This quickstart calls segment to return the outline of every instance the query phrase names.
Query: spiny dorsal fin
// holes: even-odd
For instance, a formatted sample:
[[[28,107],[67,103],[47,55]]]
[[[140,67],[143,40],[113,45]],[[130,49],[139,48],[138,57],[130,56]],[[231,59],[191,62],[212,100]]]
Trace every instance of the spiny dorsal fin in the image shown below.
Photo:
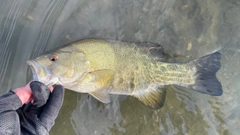
[[[144,54],[148,54],[156,60],[163,61],[161,62],[167,61],[167,58],[165,54],[164,49],[160,44],[149,42],[142,42],[138,43],[135,44],[137,44],[137,48],[138,46]]]
[[[140,51],[144,54],[148,54],[153,58],[158,61],[162,61],[163,62],[167,61],[167,58],[165,54],[164,49],[161,45],[157,43],[147,42],[128,42],[113,40],[105,40],[112,44],[124,44],[134,48],[135,50],[139,50]]]
[[[165,99],[166,95],[166,89],[161,87],[161,89],[159,86],[158,88],[150,90],[146,90],[147,92],[140,95],[133,95],[137,98],[145,105],[152,109],[157,109],[161,108],[164,104]]]
[[[110,95],[106,92],[108,91],[102,90],[101,91],[97,91],[89,93],[91,95],[97,99],[98,100],[104,103],[110,103]]]

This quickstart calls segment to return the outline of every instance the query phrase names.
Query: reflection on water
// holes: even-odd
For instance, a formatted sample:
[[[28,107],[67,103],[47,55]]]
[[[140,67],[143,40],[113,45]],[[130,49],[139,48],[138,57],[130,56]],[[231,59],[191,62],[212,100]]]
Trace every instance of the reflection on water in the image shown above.
[[[168,87],[167,95],[164,107],[159,110],[152,110],[146,107],[136,99],[132,97],[113,95],[111,104],[105,105],[97,101],[89,95],[66,91],[64,103],[56,122],[50,133],[51,134],[79,134],[83,135],[88,134],[122,134],[127,135],[138,134],[142,135],[151,134],[225,134],[238,134],[240,125],[240,94],[239,90],[240,86],[240,44],[239,40],[240,36],[240,13],[239,2],[231,0],[210,1],[206,0],[194,0],[190,1],[184,0],[136,0],[132,1],[120,0],[102,0],[98,1],[90,0],[46,0],[42,1],[28,0],[2,0],[0,7],[0,83],[1,89],[0,93],[4,93],[11,88],[15,88],[26,84],[30,79],[30,74],[25,61],[39,55],[43,52],[76,40],[89,37],[115,39],[129,41],[147,41],[156,42],[162,45],[170,56],[186,56],[190,58],[197,58],[217,50],[222,53],[222,67],[217,76],[222,83],[224,92],[221,97],[213,97],[184,89],[176,87]]]
[[[120,103],[123,99],[118,97],[120,96],[112,96],[112,103],[107,105],[103,105],[103,104],[98,102],[97,100],[92,97],[87,95],[83,95],[80,100],[78,100],[77,106],[75,110],[73,111],[70,119],[73,126],[74,130],[76,133],[85,134],[110,134],[112,128],[116,128],[118,131],[125,132],[125,129],[120,126],[119,124],[122,120],[123,119],[121,115],[120,108]],[[88,130],[91,129],[93,130]]]

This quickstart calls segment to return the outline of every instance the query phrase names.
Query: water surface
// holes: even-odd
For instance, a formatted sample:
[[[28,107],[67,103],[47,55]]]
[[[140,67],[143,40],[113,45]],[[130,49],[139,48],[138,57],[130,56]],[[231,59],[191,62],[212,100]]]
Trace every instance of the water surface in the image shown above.
[[[213,52],[218,51],[222,53],[221,68],[217,75],[222,84],[224,93],[219,97],[213,97],[185,89],[168,86],[166,101],[164,107],[159,110],[152,110],[146,107],[136,99],[132,97],[113,95],[111,104],[105,105],[99,102],[92,97],[86,94],[82,94],[66,90],[65,100],[62,108],[54,126],[49,134],[96,135],[104,134],[107,135],[131,135],[136,134],[140,135],[191,134],[215,134],[226,135],[239,133],[240,121],[240,51],[240,3],[233,0],[221,0],[217,1],[201,0],[133,0],[129,1],[125,0],[50,0],[2,0],[0,7],[0,77],[1,95],[10,89],[25,85],[31,78],[30,70],[26,64],[26,60],[34,58],[44,52],[54,48],[76,40],[92,37],[95,38],[104,38],[138,42],[143,41],[155,42],[161,44],[170,57],[185,56],[190,59],[197,58]]]

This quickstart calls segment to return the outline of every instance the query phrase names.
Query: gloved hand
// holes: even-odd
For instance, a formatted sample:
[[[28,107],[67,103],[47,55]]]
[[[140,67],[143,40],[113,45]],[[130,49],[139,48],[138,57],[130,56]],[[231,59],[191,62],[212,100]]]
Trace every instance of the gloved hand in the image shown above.
[[[21,134],[26,135],[30,134],[31,135],[48,135],[49,131],[52,127],[62,105],[64,97],[64,89],[62,86],[58,85],[53,89],[52,94],[48,87],[42,83],[35,81],[30,83],[31,91],[26,89],[23,93],[21,89],[19,90],[12,91],[0,97],[0,134],[7,135],[19,135]],[[32,92],[32,97],[34,99],[30,103],[24,104],[30,98],[29,91]],[[23,89],[27,88],[27,84]]]

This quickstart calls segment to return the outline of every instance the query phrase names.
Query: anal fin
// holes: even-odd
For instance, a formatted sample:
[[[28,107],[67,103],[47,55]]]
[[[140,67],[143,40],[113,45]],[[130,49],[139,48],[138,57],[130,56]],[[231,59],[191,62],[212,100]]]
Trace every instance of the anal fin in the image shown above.
[[[166,89],[163,87],[158,87],[154,89],[146,90],[147,91],[142,93],[144,94],[138,95],[133,95],[137,98],[145,105],[152,109],[159,109],[164,105],[166,94]]]

